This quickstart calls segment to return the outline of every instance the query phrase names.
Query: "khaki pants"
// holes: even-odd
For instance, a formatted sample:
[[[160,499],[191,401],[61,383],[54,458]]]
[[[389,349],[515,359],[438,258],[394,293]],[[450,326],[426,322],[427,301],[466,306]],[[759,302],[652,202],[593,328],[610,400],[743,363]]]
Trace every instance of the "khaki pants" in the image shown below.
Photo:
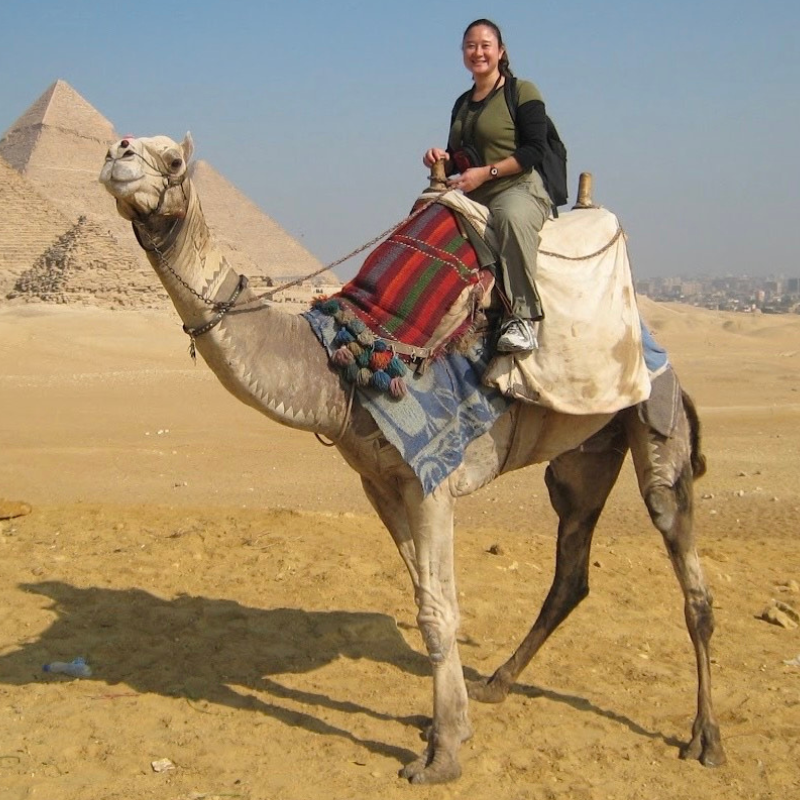
[[[491,225],[497,236],[500,252],[500,267],[504,290],[512,305],[511,315],[519,319],[536,320],[543,318],[544,314],[535,284],[537,256],[540,239],[539,232],[551,213],[551,202],[538,173],[534,169],[530,174],[492,199],[488,204],[491,215]]]

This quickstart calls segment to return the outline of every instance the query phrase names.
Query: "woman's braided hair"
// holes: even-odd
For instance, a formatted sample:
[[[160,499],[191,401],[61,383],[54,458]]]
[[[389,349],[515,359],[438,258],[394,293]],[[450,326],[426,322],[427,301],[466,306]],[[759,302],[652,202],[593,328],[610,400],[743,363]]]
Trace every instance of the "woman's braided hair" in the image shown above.
[[[494,33],[497,39],[499,45],[503,50],[503,54],[500,59],[498,65],[499,71],[505,78],[509,78],[513,77],[507,50],[503,42],[501,30],[497,24],[488,19],[483,18],[472,21],[466,28],[462,37],[462,44],[468,33],[475,27],[485,26],[491,29]]]

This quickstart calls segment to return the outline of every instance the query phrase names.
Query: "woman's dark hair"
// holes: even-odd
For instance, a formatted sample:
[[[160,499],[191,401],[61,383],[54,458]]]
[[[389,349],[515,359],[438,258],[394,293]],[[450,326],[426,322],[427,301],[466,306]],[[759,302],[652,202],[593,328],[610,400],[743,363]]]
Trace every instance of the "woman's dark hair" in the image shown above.
[[[490,20],[482,18],[473,21],[466,28],[462,37],[462,44],[467,35],[474,27],[485,26],[491,29],[494,33],[497,39],[499,45],[503,50],[503,54],[500,59],[498,66],[500,72],[504,77],[509,78],[513,76],[510,66],[507,49],[504,44],[501,31],[498,25]]]

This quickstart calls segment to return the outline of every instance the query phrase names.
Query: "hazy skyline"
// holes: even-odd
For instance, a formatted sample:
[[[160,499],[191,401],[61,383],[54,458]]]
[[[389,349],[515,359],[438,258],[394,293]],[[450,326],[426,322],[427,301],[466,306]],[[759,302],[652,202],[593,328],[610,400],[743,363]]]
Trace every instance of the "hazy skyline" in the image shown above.
[[[179,137],[191,129],[199,157],[208,161],[326,264],[346,254],[403,218],[428,177],[420,159],[426,147],[444,144],[452,101],[470,85],[458,48],[464,27],[475,17],[492,17],[502,28],[515,74],[537,83],[569,149],[571,203],[580,171],[594,173],[596,201],[617,213],[626,229],[635,276],[725,274],[800,276],[794,206],[797,199],[800,58],[795,41],[800,15],[797,2],[767,0],[757,6],[740,0],[646,5],[632,2],[516,4],[408,0],[384,5],[358,0],[336,4],[314,0],[291,2],[141,2],[131,5],[6,1],[0,38],[0,134],[4,132],[58,77],[67,81],[122,133]],[[336,271],[347,279],[361,262],[358,257]]]

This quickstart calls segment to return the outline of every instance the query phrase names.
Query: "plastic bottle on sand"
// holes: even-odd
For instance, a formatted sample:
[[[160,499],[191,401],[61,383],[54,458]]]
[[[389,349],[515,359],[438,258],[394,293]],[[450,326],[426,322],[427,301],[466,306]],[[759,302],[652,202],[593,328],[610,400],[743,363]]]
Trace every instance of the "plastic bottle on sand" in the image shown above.
[[[72,677],[90,677],[92,674],[92,670],[83,657],[79,657],[70,662],[62,662],[56,661],[43,665],[43,671],[51,673],[59,673],[68,675]]]

